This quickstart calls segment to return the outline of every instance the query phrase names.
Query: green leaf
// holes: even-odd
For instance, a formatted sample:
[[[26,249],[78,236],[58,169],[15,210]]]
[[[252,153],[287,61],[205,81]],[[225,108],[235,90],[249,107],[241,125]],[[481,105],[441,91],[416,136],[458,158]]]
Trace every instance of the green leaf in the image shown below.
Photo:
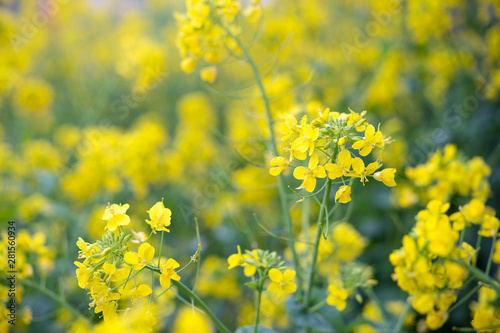
[[[287,300],[286,304],[286,308],[290,319],[294,324],[300,327],[307,328],[311,328],[323,332],[336,332],[336,330],[319,314],[315,312],[308,312],[303,305],[298,302],[292,297]]]
[[[258,284],[254,282],[249,282],[244,284],[250,288],[257,290],[258,290]]]
[[[247,326],[241,327],[236,330],[235,333],[253,333],[254,326],[253,325],[249,325]],[[262,325],[258,325],[257,333],[278,333],[274,330],[269,328]]]

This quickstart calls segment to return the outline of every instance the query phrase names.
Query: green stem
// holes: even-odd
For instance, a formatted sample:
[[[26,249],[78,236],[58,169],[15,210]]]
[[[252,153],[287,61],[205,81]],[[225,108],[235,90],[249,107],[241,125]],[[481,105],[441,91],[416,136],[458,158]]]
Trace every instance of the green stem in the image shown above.
[[[463,297],[456,303],[450,308],[449,308],[447,312],[450,313],[453,311],[468,300],[471,297],[481,288],[483,284],[481,283],[480,282],[477,286],[472,289]]]
[[[254,76],[262,98],[265,112],[268,129],[270,133],[269,147],[273,155],[278,156],[277,146],[273,128],[273,121],[270,106],[270,102],[266,92],[258,69],[255,63],[249,53],[248,50],[238,37],[231,33],[228,29],[221,25],[221,26],[236,42],[241,49],[246,60],[252,69]],[[296,277],[299,286],[302,286],[302,280],[299,268],[300,268],[297,254],[295,248],[291,219],[286,198],[286,187],[283,176],[281,173],[278,177],[278,188],[281,207],[285,222],[285,226],[288,238],[288,245],[291,251],[294,268],[297,273]],[[301,288],[299,287],[299,293],[301,292]]]
[[[258,328],[260,316],[260,308],[262,292],[262,288],[259,288],[258,293],[255,314],[254,325],[253,329],[253,333],[257,333],[258,332]]]
[[[220,321],[206,304],[195,293],[180,281],[171,280],[171,283],[175,286],[181,291],[193,300],[197,304],[200,309],[204,311],[206,315],[210,318],[215,326],[223,333],[231,333],[231,331]],[[145,266],[149,269],[161,274],[160,268],[152,266]]]
[[[452,258],[450,260],[459,264],[468,269],[471,274],[479,280],[487,284],[492,288],[495,289],[496,292],[500,294],[500,285],[493,279],[475,266],[465,264],[465,263],[460,260]]]
[[[308,310],[308,312],[315,312],[319,310],[324,307],[327,303],[326,299],[324,299],[324,300],[318,303],[313,306],[311,306]]]
[[[409,300],[407,300],[404,307],[403,311],[398,319],[398,320],[394,329],[393,333],[399,333],[402,329],[404,325],[404,323],[411,309],[411,304]]]
[[[315,238],[312,255],[311,261],[309,269],[307,283],[304,296],[303,303],[304,307],[308,307],[309,300],[311,292],[314,274],[314,271],[318,253],[318,249],[321,235],[322,226],[322,222],[325,212],[328,208],[328,201],[330,193],[331,187],[331,179],[327,179],[327,184],[320,209],[320,212],[318,218]]]
[[[161,231],[162,235],[161,233],[160,250],[159,248],[158,262],[157,266],[160,267],[162,251],[163,244],[164,232],[165,231]]]
[[[21,280],[21,284],[32,288],[44,294],[52,299],[70,311],[75,317],[80,319],[84,321],[87,325],[91,324],[88,318],[87,318],[69,303],[65,299],[59,295],[48,289],[39,285],[33,281],[27,279],[23,279],[25,280]]]
[[[491,268],[493,256],[494,255],[495,245],[497,237],[496,232],[494,236],[493,235],[492,243],[488,260],[485,272],[486,275],[490,275],[489,274]]]

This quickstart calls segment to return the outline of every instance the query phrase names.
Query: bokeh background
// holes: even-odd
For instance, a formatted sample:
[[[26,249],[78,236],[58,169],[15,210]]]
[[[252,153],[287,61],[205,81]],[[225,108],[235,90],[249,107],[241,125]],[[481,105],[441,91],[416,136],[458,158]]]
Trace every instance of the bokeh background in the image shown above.
[[[100,219],[107,203],[129,203],[134,230],[147,232],[146,210],[161,199],[173,211],[171,233],[167,235],[164,251],[187,263],[197,247],[194,219],[199,221],[203,247],[198,292],[231,328],[253,323],[253,292],[244,286],[242,272],[228,271],[226,258],[236,251],[236,245],[284,251],[287,242],[269,236],[255,222],[254,213],[261,223],[278,235],[284,236],[274,179],[268,174],[270,156],[262,140],[268,136],[263,110],[250,68],[227,52],[217,66],[218,76],[213,85],[200,80],[199,69],[188,75],[181,71],[174,12],[186,10],[182,0],[107,1],[103,0],[0,0],[0,221],[15,220],[18,231],[18,264],[31,263],[33,271],[21,273],[64,297],[87,317],[100,321],[88,307],[88,296],[76,284],[74,260],[78,257],[75,243],[79,236],[90,242],[100,238],[106,224]],[[367,110],[370,123],[381,123],[381,130],[396,140],[384,154],[384,165],[398,168],[397,184],[406,184],[405,168],[425,163],[429,154],[451,142],[465,159],[480,155],[491,168],[491,196],[488,203],[498,210],[500,178],[500,21],[500,2],[493,0],[470,0],[332,1],[311,0],[262,1],[262,13],[249,13],[240,30],[262,72],[275,119],[289,112],[313,114],[324,106],[340,112]],[[413,226],[415,213],[426,204],[413,193],[381,186],[358,186],[352,211],[340,211],[337,220],[346,216],[368,243],[359,260],[373,266],[379,295],[382,300],[404,300],[406,296],[393,281],[388,255],[401,245],[401,237]],[[25,287],[20,305],[17,329],[32,332],[63,332],[74,326],[73,316],[56,302],[33,288]],[[198,324],[186,315],[186,306],[167,294],[161,302],[159,330],[181,332],[215,331],[203,317]],[[263,324],[285,329],[289,320],[277,303],[265,299]],[[452,326],[470,326],[470,312],[465,305],[454,312],[442,331],[449,332]],[[300,230],[302,205],[292,205],[293,224]],[[183,272],[183,282],[192,279],[196,270],[193,265]],[[457,196],[448,199],[456,206],[466,203]],[[317,213],[317,206],[310,202],[312,221]],[[352,302],[352,317],[360,305]],[[298,186],[300,182],[290,177],[290,182]]]

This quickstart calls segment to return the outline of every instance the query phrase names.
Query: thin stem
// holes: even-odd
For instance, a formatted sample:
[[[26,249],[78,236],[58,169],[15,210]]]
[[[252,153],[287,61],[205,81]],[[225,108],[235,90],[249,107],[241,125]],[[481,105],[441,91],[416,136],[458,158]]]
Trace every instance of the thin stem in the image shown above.
[[[480,249],[482,238],[482,236],[480,235],[478,235],[475,248],[479,256],[479,252],[481,248]],[[473,263],[474,266],[478,265],[477,264],[477,259],[476,262]]]
[[[157,266],[160,267],[162,251],[163,244],[164,232],[165,231],[161,231],[162,235],[161,233],[160,250],[159,248],[158,262]]]
[[[70,311],[75,317],[80,319],[84,321],[87,325],[91,325],[89,319],[87,318],[69,303],[65,299],[59,295],[48,289],[44,287],[39,285],[33,281],[28,279],[21,280],[21,284],[33,288],[49,297]]]
[[[254,322],[253,333],[257,333],[260,316],[260,308],[262,292],[262,288],[259,288],[258,293],[256,307],[255,317]]]
[[[476,267],[471,265],[466,265],[463,261],[452,258],[450,260],[459,264],[468,269],[471,274],[479,280],[487,284],[492,288],[495,289],[496,292],[500,294],[500,285],[493,279],[482,271]]]
[[[181,291],[189,297],[194,300],[195,304],[197,304],[200,309],[204,311],[206,315],[210,318],[216,327],[223,333],[231,333],[231,331],[220,321],[206,304],[195,293],[180,281],[171,280],[171,283],[175,286]],[[147,268],[161,274],[160,268],[148,265],[149,266],[144,266]]]
[[[404,307],[402,312],[395,326],[393,333],[399,333],[402,329],[404,325],[404,323],[411,309],[411,304],[409,300],[407,300]]]
[[[303,304],[307,309],[308,306],[313,281],[314,271],[318,253],[318,249],[321,235],[322,225],[322,220],[324,216],[325,212],[328,208],[328,199],[330,194],[331,186],[331,181],[329,178],[327,181],[327,186],[324,194],[323,201],[320,208],[320,212],[318,218],[315,238],[312,255],[311,261],[309,269],[307,283],[304,295]]]
[[[450,313],[464,303],[471,297],[481,288],[483,284],[481,283],[478,284],[478,285],[471,290],[463,297],[448,310],[447,312]]]
[[[229,36],[233,38],[241,49],[246,60],[252,69],[262,99],[265,112],[268,129],[270,133],[269,146],[272,153],[276,156],[278,155],[276,140],[273,127],[273,120],[270,107],[270,102],[264,87],[260,73],[255,63],[249,53],[248,50],[238,37],[233,34],[221,24],[221,27],[227,32]],[[298,285],[302,287],[302,278],[301,278],[299,262],[297,254],[295,250],[295,245],[293,235],[291,219],[286,198],[286,187],[283,176],[280,174],[278,177],[278,188],[281,208],[285,222],[285,225],[288,237],[288,245],[291,251],[293,263],[297,276]],[[301,288],[299,288],[299,293],[301,293]]]
[[[324,300],[318,303],[313,306],[311,306],[308,310],[308,312],[315,312],[319,310],[325,306],[327,302],[327,301],[325,298]]]
[[[493,235],[492,243],[488,260],[485,272],[486,275],[488,275],[490,271],[492,263],[493,255],[494,255],[495,245],[497,237],[496,232],[494,236]]]

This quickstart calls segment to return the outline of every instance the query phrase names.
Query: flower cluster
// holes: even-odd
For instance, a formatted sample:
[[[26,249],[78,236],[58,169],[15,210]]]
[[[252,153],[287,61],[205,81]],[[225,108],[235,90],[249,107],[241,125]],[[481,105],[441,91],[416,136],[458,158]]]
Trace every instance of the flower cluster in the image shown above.
[[[382,152],[386,144],[391,143],[391,138],[386,138],[379,129],[366,122],[365,118],[366,110],[359,114],[351,110],[349,114],[326,110],[318,110],[318,117],[309,122],[306,114],[298,121],[293,115],[289,115],[277,128],[282,135],[282,140],[288,143],[283,150],[289,154],[288,158],[277,156],[272,159],[271,164],[270,175],[277,176],[295,160],[304,160],[308,159],[307,166],[294,166],[293,177],[303,182],[297,189],[304,189],[308,192],[314,192],[318,179],[327,177],[331,180],[340,179],[343,185],[338,188],[335,197],[335,202],[348,203],[351,199],[351,187],[345,184],[344,176],[358,178],[363,185],[372,177],[390,187],[397,186],[394,178],[396,169],[389,168],[376,172],[382,165]],[[366,164],[361,157],[365,157],[374,151],[381,151],[376,161]],[[364,132],[364,136],[360,136],[360,132]]]
[[[464,160],[457,152],[457,147],[450,144],[430,155],[427,162],[405,170],[406,175],[413,185],[403,184],[397,190],[399,205],[404,207],[409,206],[417,201],[424,203],[434,200],[446,201],[454,195],[469,196],[484,201],[488,196],[490,191],[490,187],[487,179],[491,172],[490,168],[481,157],[475,157],[469,160]]]
[[[241,4],[237,1],[233,0],[190,0],[186,2],[187,10],[185,14],[176,13],[175,17],[179,25],[179,30],[177,44],[182,57],[181,68],[185,73],[191,73],[195,68],[198,61],[202,58],[210,65],[203,68],[200,73],[201,79],[210,83],[214,82],[217,76],[217,68],[213,65],[218,63],[222,60],[227,49],[236,54],[240,54],[241,50],[234,38],[231,36],[239,34],[239,29],[235,22],[236,17],[240,11]],[[255,4],[251,7],[256,7],[259,1],[253,1]]]
[[[146,269],[160,273],[159,282],[164,289],[170,289],[172,279],[179,282],[180,278],[176,269],[181,265],[171,258],[161,265],[161,256],[155,265],[154,259],[156,250],[148,241],[150,237],[158,231],[169,231],[164,227],[170,225],[171,211],[163,206],[163,202],[159,201],[148,211],[150,218],[147,222],[152,228],[149,238],[142,233],[126,233],[123,227],[130,225],[130,218],[127,214],[129,205],[108,204],[102,217],[106,224],[107,233],[103,235],[102,239],[90,244],[79,238],[76,244],[80,250],[78,258],[84,262],[75,261],[78,284],[80,288],[88,290],[91,299],[90,308],[94,308],[95,313],[102,312],[105,323],[115,323],[118,317],[117,310],[120,302],[128,300],[134,304],[152,294],[154,286],[139,282],[139,273]],[[150,330],[156,323],[156,317],[149,311],[144,315],[148,318],[145,329]],[[134,244],[139,244],[136,251]]]
[[[448,311],[450,307],[457,299],[457,293],[469,275],[466,266],[474,263],[476,256],[475,249],[467,243],[459,240],[459,233],[455,227],[455,223],[451,221],[451,217],[446,214],[451,205],[434,200],[427,205],[427,209],[420,211],[417,216],[417,221],[411,233],[403,237],[403,246],[391,254],[389,259],[394,267],[393,278],[401,289],[409,293],[412,306],[418,313],[426,315],[426,325],[431,329],[436,329],[442,326],[448,318]]]
[[[280,295],[291,294],[296,291],[297,285],[293,281],[296,274],[294,270],[284,268],[284,263],[276,252],[270,252],[266,250],[256,249],[251,251],[247,250],[246,253],[242,253],[239,245],[237,248],[238,252],[229,256],[227,260],[229,269],[240,266],[244,268],[244,274],[248,277],[252,277],[252,282],[245,284],[261,293],[268,277],[271,281],[267,288],[268,291]]]

